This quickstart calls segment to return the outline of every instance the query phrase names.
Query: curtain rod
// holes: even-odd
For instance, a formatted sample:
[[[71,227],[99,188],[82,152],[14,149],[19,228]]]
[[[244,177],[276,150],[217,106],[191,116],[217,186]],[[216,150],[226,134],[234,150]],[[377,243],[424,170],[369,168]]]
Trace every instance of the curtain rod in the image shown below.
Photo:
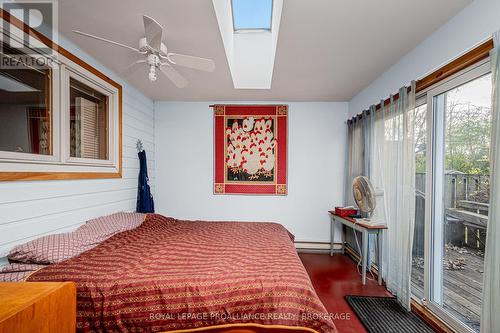
[[[488,40],[480,44],[464,54],[421,79],[416,81],[416,94],[453,75],[472,65],[481,61],[489,57],[490,51],[494,48],[493,39],[489,38]],[[361,119],[364,112],[368,115],[370,114],[370,110],[368,109],[354,116],[346,121],[349,123]],[[390,104],[391,98],[384,99],[384,107]],[[392,96],[394,101],[399,100],[399,92]],[[375,110],[377,111],[381,109],[381,102],[375,105]],[[408,89],[408,93],[412,92],[410,86]]]

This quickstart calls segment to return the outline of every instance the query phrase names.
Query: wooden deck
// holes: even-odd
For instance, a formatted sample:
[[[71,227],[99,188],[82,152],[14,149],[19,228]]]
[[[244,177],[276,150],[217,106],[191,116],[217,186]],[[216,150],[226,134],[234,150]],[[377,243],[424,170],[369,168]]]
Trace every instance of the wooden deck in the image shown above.
[[[468,248],[459,248],[448,245],[443,263],[444,268],[443,273],[444,286],[443,295],[443,303],[444,307],[461,320],[477,331],[479,330],[482,288],[484,255],[481,251]],[[415,258],[413,267],[412,282],[418,286],[423,286],[423,260],[420,258]]]

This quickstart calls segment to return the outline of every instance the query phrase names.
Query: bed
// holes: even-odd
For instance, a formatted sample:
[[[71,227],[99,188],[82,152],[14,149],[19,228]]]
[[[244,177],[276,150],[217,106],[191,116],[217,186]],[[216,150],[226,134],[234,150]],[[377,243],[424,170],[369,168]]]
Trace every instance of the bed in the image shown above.
[[[77,332],[164,332],[168,331],[187,332],[201,331],[206,332],[313,332],[324,333],[337,332],[334,325],[317,295],[293,245],[293,236],[281,225],[273,223],[181,221],[155,214],[148,214],[142,223],[135,228],[114,234],[94,247],[60,263],[48,265],[30,274],[26,281],[75,281],[77,286]]]

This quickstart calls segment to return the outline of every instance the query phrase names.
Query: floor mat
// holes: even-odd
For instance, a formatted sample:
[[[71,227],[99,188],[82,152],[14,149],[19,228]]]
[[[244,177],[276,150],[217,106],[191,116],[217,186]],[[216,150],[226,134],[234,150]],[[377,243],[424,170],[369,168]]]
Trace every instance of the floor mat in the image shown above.
[[[353,296],[349,295],[345,297],[348,303],[354,311],[369,333],[434,333],[434,330],[430,327],[419,317],[415,314],[407,311],[399,304],[395,298],[391,297],[383,297]]]

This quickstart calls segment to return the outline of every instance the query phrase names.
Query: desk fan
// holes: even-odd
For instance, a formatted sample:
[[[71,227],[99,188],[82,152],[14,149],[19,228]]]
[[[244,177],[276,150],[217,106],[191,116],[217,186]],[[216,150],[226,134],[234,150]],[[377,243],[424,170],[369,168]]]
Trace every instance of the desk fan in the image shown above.
[[[368,178],[364,176],[355,177],[352,183],[352,187],[354,200],[359,210],[365,214],[367,218],[362,219],[362,222],[373,225],[385,223],[382,220],[372,219],[373,213],[377,205],[376,196],[382,196],[384,192],[377,193]]]

